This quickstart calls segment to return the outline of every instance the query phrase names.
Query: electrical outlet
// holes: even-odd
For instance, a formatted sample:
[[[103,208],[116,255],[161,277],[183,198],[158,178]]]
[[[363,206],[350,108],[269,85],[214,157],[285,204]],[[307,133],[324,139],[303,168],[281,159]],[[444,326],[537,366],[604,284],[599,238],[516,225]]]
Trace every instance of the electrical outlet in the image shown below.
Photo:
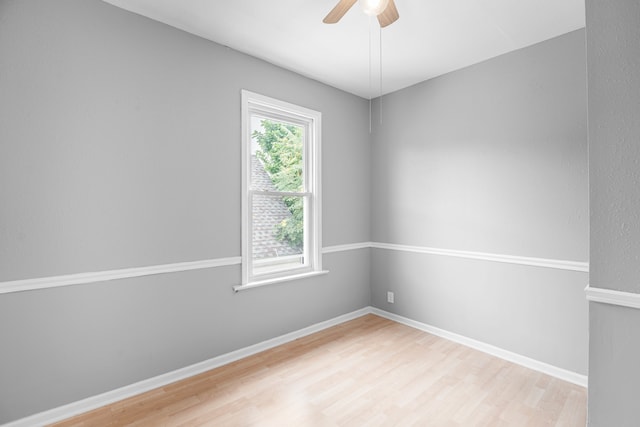
[[[388,292],[387,293],[387,302],[390,303],[394,303],[394,293],[390,291]]]

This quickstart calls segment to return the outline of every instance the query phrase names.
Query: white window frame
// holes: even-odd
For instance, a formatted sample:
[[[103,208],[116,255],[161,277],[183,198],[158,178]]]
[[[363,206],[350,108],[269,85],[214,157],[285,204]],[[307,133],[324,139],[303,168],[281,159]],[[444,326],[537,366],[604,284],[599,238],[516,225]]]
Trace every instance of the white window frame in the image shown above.
[[[321,113],[316,111],[245,90],[241,91],[242,112],[242,273],[242,284],[234,287],[236,291],[279,282],[298,279],[325,273],[322,268],[321,176]],[[257,275],[253,274],[252,239],[253,232],[252,209],[252,194],[274,194],[250,188],[251,178],[251,118],[256,115],[304,127],[303,150],[303,169],[305,185],[301,193],[277,192],[286,195],[305,196],[304,215],[304,264],[295,268]]]

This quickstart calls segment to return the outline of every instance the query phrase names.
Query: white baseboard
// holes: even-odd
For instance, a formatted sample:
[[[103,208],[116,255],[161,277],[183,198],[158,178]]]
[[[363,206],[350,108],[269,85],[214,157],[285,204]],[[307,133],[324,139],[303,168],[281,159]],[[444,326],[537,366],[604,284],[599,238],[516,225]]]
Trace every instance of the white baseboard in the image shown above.
[[[422,323],[373,307],[367,307],[339,316],[284,335],[271,339],[198,363],[126,386],[8,423],[3,427],[28,427],[46,425],[76,416],[81,414],[116,402],[202,373],[258,353],[362,316],[368,314],[374,314],[478,350],[520,365],[584,387],[587,387],[587,377],[583,375],[572,372],[484,343]]]
[[[419,322],[376,308],[371,307],[371,313],[426,332],[483,352],[525,367],[586,388],[588,383],[587,376],[563,369],[501,348],[457,334],[423,323]]]
[[[371,313],[371,308],[367,307],[362,309],[336,317],[284,335],[222,355],[215,357],[211,359],[126,386],[43,412],[5,424],[4,427],[29,427],[46,425],[76,416],[81,414],[110,404],[205,372],[230,363],[328,328],[362,316]]]

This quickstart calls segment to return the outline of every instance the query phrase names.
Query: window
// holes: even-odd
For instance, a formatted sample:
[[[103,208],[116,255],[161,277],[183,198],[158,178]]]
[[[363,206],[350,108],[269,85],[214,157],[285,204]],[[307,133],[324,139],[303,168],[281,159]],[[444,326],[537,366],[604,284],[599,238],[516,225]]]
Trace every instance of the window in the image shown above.
[[[322,273],[321,259],[320,148],[321,113],[247,91],[242,91],[242,217],[242,284],[236,290],[285,280],[289,280]]]

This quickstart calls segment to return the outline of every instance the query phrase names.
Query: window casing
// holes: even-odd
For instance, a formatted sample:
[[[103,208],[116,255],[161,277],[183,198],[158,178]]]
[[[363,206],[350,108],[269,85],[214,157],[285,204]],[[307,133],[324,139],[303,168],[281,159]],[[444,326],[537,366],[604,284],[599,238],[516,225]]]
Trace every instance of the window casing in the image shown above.
[[[236,290],[318,274],[322,272],[321,247],[321,201],[320,180],[321,113],[309,109],[243,90],[242,98],[242,284]]]

